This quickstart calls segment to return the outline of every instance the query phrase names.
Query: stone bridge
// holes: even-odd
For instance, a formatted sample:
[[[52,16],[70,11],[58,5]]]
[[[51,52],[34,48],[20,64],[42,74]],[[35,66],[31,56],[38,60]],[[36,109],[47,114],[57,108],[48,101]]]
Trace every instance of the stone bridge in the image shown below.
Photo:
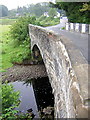
[[[39,26],[31,25],[30,23],[29,28],[29,32],[31,40],[31,48],[34,53],[35,50],[38,51],[36,54],[41,54],[42,58],[46,68],[47,74],[49,78],[49,82],[50,81],[54,96],[54,111],[55,118],[88,118],[88,108],[89,104],[88,103],[90,99],[88,95],[88,62],[81,52],[73,43],[70,39],[65,37],[64,35],[58,34],[53,31],[51,31],[48,29]]]

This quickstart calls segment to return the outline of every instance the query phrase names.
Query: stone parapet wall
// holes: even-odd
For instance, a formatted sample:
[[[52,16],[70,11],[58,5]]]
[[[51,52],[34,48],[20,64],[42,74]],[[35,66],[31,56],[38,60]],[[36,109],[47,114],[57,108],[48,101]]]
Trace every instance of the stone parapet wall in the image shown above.
[[[65,25],[65,29],[69,31],[73,31],[77,32],[90,34],[90,24],[86,24],[76,23],[66,23]]]
[[[31,25],[30,23],[29,28],[29,32],[31,40],[31,50],[36,44],[39,49],[46,68],[47,73],[53,90],[54,98],[55,101],[54,106],[55,118],[87,118],[88,116],[88,99],[89,101],[88,94],[88,66],[87,62],[80,52],[72,43],[69,39],[64,37],[65,36],[59,36],[56,34],[44,28],[37,26]]]

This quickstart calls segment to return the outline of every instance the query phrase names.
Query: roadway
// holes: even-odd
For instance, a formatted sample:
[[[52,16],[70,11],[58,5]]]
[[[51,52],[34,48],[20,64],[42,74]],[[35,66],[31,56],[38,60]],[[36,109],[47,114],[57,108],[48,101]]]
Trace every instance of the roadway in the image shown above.
[[[86,34],[85,34],[74,32],[64,30],[60,29],[65,25],[58,24],[58,25],[47,27],[45,28],[51,30],[60,35],[66,36],[65,37],[70,39],[76,47],[80,50],[82,54],[88,62],[90,65],[90,55],[89,57],[90,53],[90,47],[89,49],[90,40],[90,35]]]

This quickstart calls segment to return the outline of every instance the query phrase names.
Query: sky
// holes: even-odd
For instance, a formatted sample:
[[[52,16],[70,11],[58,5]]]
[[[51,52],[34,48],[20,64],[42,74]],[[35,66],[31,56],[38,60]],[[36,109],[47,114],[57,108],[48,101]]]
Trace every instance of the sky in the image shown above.
[[[39,2],[47,2],[52,1],[52,2],[56,0],[0,0],[0,5],[4,5],[7,6],[7,7],[9,10],[17,8],[19,5],[19,7],[26,6],[28,4],[33,4],[31,3],[35,4]]]

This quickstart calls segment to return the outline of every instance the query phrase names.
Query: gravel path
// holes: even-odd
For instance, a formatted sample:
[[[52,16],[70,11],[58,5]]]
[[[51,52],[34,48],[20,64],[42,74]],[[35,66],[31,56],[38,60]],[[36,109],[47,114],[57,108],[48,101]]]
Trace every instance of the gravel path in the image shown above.
[[[44,77],[48,76],[47,75],[46,70],[44,65],[29,65],[25,66],[21,65],[16,65],[12,67],[6,70],[8,71],[4,73],[1,73],[2,78],[2,82],[5,82],[6,80],[11,81],[16,81],[19,80],[17,81],[21,80],[19,81],[23,80],[21,81],[33,78]]]

